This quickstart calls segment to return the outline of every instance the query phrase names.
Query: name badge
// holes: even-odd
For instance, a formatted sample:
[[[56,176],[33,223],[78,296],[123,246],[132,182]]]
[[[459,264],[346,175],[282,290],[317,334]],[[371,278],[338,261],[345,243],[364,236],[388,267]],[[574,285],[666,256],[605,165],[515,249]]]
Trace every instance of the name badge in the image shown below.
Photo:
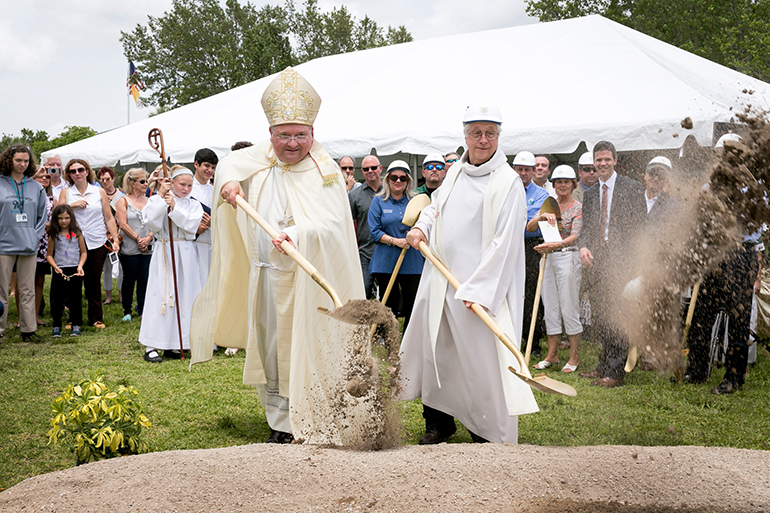
[[[388,214],[393,213],[393,209],[383,209],[383,213]]]
[[[27,214],[25,213],[19,213],[21,214],[16,214],[16,222],[19,223],[26,223],[28,220]]]

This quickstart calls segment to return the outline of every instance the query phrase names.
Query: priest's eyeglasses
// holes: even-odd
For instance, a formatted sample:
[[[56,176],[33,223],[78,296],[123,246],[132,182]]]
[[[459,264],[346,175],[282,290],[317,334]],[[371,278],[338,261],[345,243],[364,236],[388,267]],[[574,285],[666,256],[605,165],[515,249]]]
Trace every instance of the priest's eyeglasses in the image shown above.
[[[278,134],[274,136],[282,143],[287,143],[294,139],[298,143],[302,143],[306,142],[309,138],[309,134],[298,134],[293,136],[286,134]]]
[[[487,131],[483,132],[479,130],[468,133],[468,136],[473,140],[479,140],[483,134],[487,140],[493,140],[497,139],[499,134],[495,131]]]

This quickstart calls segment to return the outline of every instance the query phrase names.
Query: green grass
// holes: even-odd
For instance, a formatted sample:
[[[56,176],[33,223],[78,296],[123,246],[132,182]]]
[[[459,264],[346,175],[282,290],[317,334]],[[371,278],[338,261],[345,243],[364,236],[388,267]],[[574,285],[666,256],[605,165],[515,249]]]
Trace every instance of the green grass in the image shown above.
[[[243,352],[231,358],[220,355],[188,372],[188,362],[166,360],[160,364],[149,364],[142,359],[143,347],[138,342],[139,320],[121,323],[122,309],[117,302],[104,307],[107,330],[84,329],[80,339],[69,338],[66,329],[61,339],[50,339],[50,328],[42,328],[37,332],[46,339],[42,344],[21,343],[13,299],[8,318],[8,329],[0,345],[0,489],[7,488],[29,477],[74,466],[74,455],[65,447],[46,446],[53,399],[71,382],[89,376],[92,371],[101,370],[109,384],[133,384],[142,395],[145,411],[154,426],[145,432],[152,451],[211,448],[262,442],[270,432],[253,388],[242,384]],[[743,390],[729,396],[714,396],[708,391],[720,381],[723,370],[716,370],[708,385],[672,385],[666,376],[637,370],[627,375],[625,387],[609,390],[589,386],[588,380],[559,372],[560,365],[546,371],[549,376],[571,384],[579,393],[573,398],[535,392],[541,413],[519,417],[519,443],[561,446],[616,444],[641,445],[692,445],[768,449],[770,433],[766,407],[770,402],[770,354],[760,345],[759,360],[752,368]],[[402,403],[404,444],[415,444],[424,431],[419,400]],[[581,370],[591,370],[598,359],[598,346],[584,342],[581,347]],[[467,431],[461,427],[449,443],[472,442]],[[560,358],[566,362],[567,351],[561,351]]]

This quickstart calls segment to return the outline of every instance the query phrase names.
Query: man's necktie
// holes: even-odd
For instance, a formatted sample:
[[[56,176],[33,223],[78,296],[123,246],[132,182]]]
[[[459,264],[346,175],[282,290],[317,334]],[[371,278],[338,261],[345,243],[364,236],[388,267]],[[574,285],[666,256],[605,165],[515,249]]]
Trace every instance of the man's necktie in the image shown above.
[[[607,227],[608,217],[608,204],[607,206],[608,198],[608,187],[606,184],[602,184],[602,189],[600,227],[600,240],[604,241],[606,231]]]

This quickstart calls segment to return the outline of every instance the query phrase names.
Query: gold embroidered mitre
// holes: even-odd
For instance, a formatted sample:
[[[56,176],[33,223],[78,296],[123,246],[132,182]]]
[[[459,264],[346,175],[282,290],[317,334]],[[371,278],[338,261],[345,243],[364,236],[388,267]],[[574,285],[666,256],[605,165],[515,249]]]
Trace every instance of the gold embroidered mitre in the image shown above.
[[[275,126],[285,124],[298,124],[312,126],[320,108],[321,100],[318,94],[310,84],[298,73],[292,67],[288,67],[277,75],[267,88],[262,97],[261,102],[270,126]]]

